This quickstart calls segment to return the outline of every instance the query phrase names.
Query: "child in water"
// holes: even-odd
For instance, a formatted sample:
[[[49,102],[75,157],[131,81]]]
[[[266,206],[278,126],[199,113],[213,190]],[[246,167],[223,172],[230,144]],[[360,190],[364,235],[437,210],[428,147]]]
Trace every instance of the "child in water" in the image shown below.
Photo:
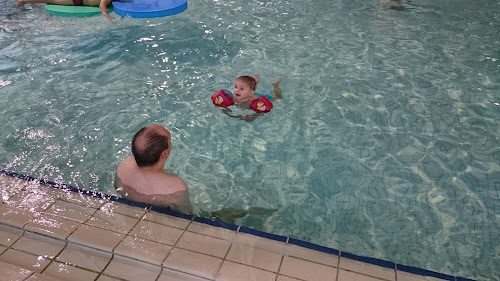
[[[256,87],[260,77],[258,73],[255,77],[247,76],[240,76],[235,80],[233,92],[233,98],[234,104],[240,107],[245,108],[250,108],[250,104],[257,99],[262,95],[255,93]],[[227,107],[222,110],[225,114],[231,117],[236,118],[250,122],[256,119],[261,113],[257,112],[252,115],[248,115],[244,116],[240,115],[233,115],[229,113],[233,112]],[[264,95],[270,100],[282,99],[282,91],[279,86],[280,82],[282,81],[282,77],[279,77],[276,81],[272,83],[274,90],[274,96]]]

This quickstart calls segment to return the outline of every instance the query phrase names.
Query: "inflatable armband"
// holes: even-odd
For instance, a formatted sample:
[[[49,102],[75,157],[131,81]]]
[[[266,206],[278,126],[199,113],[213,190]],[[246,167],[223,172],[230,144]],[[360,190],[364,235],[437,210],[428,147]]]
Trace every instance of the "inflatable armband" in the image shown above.
[[[233,100],[230,94],[226,91],[222,89],[216,93],[211,96],[212,101],[215,106],[223,107],[227,107],[228,106],[233,105]]]
[[[255,111],[258,112],[269,112],[273,107],[273,105],[269,99],[264,96],[261,96],[261,97],[255,100],[250,104],[250,108]]]

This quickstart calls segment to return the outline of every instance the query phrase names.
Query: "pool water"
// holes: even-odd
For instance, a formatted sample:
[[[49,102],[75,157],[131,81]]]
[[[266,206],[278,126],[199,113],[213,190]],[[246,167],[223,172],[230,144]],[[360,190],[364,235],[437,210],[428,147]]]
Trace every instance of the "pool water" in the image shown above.
[[[163,124],[172,132],[173,150],[165,169],[183,178],[189,185],[191,200],[197,212],[233,208],[261,207],[276,211],[251,213],[236,223],[353,253],[479,280],[500,280],[500,75],[500,3],[496,1],[350,1],[192,1],[185,12],[171,17],[148,19],[117,18],[111,25],[102,17],[64,18],[47,15],[42,4],[34,4],[31,12],[16,8],[12,1],[0,0],[0,20],[13,19],[22,21],[6,25],[11,32],[0,32],[0,168],[73,186],[117,195],[113,188],[114,171],[121,160],[131,154],[130,141],[137,129],[155,122]],[[272,93],[272,82],[281,75],[284,99],[276,101],[274,110],[250,123],[229,117],[211,104],[210,95],[222,88],[230,89],[236,76],[260,74],[259,93]],[[238,114],[252,113],[237,108]]]

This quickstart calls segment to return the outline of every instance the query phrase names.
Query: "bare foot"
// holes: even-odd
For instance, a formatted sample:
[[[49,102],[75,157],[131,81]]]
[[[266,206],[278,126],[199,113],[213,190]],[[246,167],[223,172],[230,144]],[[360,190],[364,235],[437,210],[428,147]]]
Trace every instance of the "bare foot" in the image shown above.
[[[280,82],[282,81],[282,77],[279,77],[277,80],[272,83],[272,84],[275,88],[279,87]]]
[[[282,81],[282,77],[279,77],[276,81],[271,84],[274,86],[274,94],[275,92],[274,98],[276,99],[280,99],[284,96],[282,96],[282,91],[279,86],[280,82]]]
[[[259,82],[260,78],[260,74],[256,74],[254,77],[254,78],[256,82],[256,84]]]
[[[24,7],[24,1],[22,0],[17,0],[17,2],[16,6],[19,7]]]

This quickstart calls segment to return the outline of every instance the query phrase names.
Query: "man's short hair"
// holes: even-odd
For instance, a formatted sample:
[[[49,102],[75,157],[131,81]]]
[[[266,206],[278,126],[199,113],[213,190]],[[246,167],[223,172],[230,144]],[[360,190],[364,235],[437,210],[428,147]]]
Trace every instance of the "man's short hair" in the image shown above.
[[[239,80],[245,83],[249,86],[251,90],[255,91],[257,82],[256,81],[254,77],[248,76],[244,75],[246,76],[240,76],[235,80]]]
[[[134,156],[136,162],[139,167],[151,166],[157,163],[160,159],[161,154],[164,150],[168,149],[168,145],[169,141],[167,135],[159,133],[158,131],[153,128],[147,127],[142,127],[134,136],[132,142],[132,152]]]

